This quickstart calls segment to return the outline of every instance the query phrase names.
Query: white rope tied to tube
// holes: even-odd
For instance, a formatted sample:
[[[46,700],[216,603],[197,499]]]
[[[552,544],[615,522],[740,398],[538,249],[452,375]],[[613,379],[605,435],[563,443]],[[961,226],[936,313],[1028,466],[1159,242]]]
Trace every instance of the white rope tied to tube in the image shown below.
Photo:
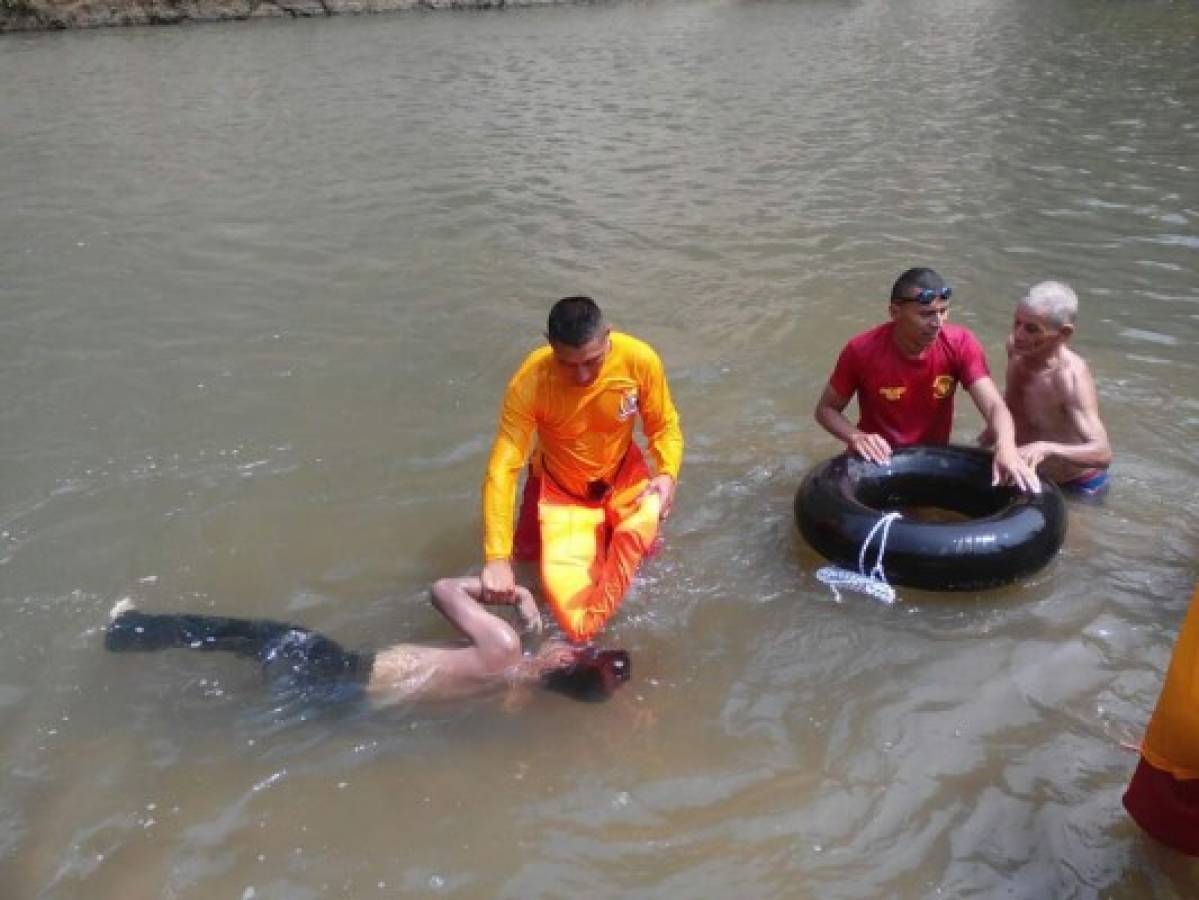
[[[817,579],[831,588],[836,602],[841,602],[840,588],[864,594],[888,605],[895,603],[896,592],[886,579],[883,563],[888,533],[893,522],[903,516],[898,512],[889,512],[879,519],[868,534],[859,554],[858,573],[835,565],[823,567],[816,572]],[[867,574],[865,568],[867,551],[881,527],[881,533],[877,555],[873,566]]]

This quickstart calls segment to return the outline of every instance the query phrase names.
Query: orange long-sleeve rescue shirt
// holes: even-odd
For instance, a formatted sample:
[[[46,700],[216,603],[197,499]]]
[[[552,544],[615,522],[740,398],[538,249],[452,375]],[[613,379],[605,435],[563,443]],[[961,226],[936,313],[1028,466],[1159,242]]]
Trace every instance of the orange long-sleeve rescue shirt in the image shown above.
[[[1199,779],[1199,587],[1196,587],[1178,637],[1158,702],[1149,724],[1141,749],[1143,757],[1156,768],[1170,773],[1177,779]]]
[[[514,497],[517,480],[536,435],[544,471],[570,494],[586,497],[588,482],[612,479],[632,440],[635,420],[640,413],[650,455],[658,474],[668,474],[677,481],[683,454],[683,436],[660,358],[649,345],[625,333],[611,333],[611,350],[593,384],[578,386],[556,362],[549,346],[530,352],[509,383],[502,404],[498,430],[490,456],[483,488],[484,559],[508,558],[512,553]]]

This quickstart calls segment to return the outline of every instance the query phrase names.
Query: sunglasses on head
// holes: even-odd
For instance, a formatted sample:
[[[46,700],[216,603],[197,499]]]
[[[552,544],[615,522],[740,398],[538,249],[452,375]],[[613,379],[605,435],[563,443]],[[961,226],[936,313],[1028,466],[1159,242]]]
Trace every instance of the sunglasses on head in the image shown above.
[[[923,305],[927,305],[937,299],[943,299],[947,300],[951,298],[953,292],[951,286],[945,286],[940,289],[924,288],[920,289],[915,295],[907,297],[896,297],[892,298],[893,302],[918,302]]]

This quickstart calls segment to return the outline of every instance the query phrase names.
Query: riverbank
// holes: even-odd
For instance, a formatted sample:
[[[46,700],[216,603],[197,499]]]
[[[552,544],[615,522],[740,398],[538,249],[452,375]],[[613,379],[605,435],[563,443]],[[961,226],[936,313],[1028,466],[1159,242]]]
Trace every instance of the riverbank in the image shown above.
[[[496,9],[508,7],[552,5],[562,0],[0,0],[0,33],[132,25],[162,25],[193,21],[210,21],[286,17],[310,17],[404,11],[418,9]]]

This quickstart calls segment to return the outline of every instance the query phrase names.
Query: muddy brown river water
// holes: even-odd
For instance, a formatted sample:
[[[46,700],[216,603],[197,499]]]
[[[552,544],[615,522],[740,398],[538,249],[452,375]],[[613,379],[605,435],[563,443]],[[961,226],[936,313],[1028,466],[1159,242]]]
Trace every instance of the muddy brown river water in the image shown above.
[[[0,37],[0,256],[0,895],[6,898],[791,897],[1185,898],[1199,896],[1199,870],[1144,838],[1119,806],[1142,733],[1196,577],[1199,536],[1199,8],[1194,3],[942,0],[769,3],[702,0]],[[109,656],[98,638],[108,607],[127,594],[146,608],[294,619],[355,646],[450,637],[424,595],[431,579],[480,566],[478,487],[504,381],[539,336],[550,301],[576,291],[595,295],[617,325],[655,343],[666,363],[689,444],[665,552],[646,566],[607,637],[633,653],[634,681],[608,705],[581,705],[550,694],[436,710],[309,710],[276,705],[243,661],[200,655]],[[1016,299],[1035,280],[1068,279],[1083,301],[1075,347],[1090,361],[1116,454],[1113,488],[1102,506],[1075,506],[1061,556],[1026,583],[970,595],[903,590],[893,608],[851,594],[838,604],[813,575],[821,560],[799,540],[789,504],[803,472],[838,449],[810,414],[842,342],[881,318],[894,275],[912,264],[935,265],[955,287],[953,318],[977,331],[1002,381],[1002,345]],[[959,401],[957,438],[973,439],[979,419]]]

